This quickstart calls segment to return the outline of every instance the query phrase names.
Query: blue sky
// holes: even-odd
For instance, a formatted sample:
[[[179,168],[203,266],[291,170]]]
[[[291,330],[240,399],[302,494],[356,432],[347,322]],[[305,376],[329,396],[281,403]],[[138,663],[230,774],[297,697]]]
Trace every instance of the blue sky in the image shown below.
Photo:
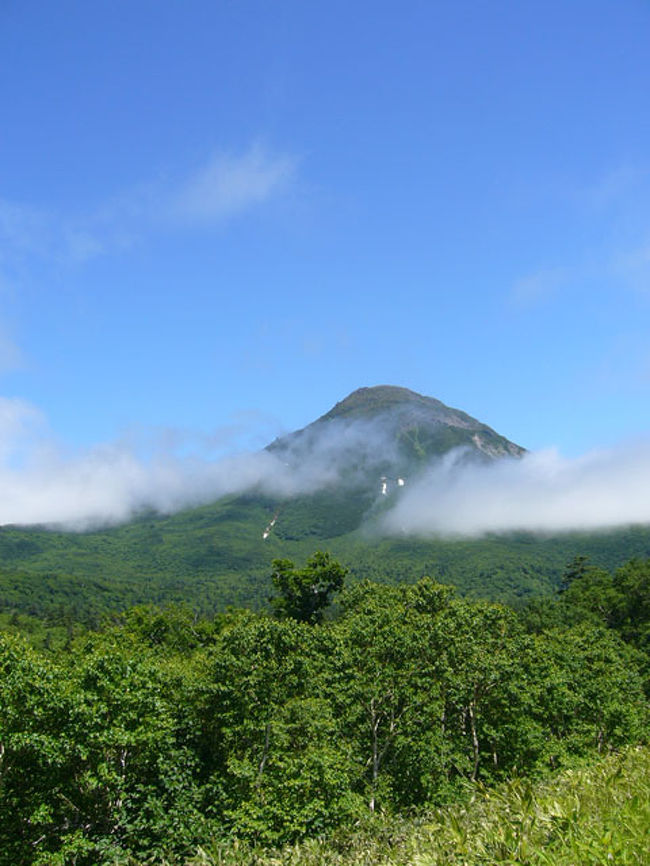
[[[0,102],[0,368],[3,400],[0,445],[15,464],[34,426],[63,454],[129,439],[141,449],[164,447],[227,449],[261,446],[279,432],[305,425],[358,386],[386,383],[406,386],[463,409],[529,449],[555,446],[570,457],[650,432],[650,3],[633,0],[338,2],[184,1],[40,2],[0,1]]]

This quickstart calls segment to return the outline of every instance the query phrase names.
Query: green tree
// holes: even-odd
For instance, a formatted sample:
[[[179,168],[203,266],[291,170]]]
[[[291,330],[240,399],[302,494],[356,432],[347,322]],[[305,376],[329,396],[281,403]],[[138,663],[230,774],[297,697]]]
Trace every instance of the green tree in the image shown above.
[[[538,644],[537,663],[533,678],[539,690],[533,712],[544,729],[547,742],[545,751],[548,764],[554,768],[561,764],[566,755],[585,754],[594,749],[600,751],[616,748],[644,737],[647,732],[647,708],[644,700],[640,675],[634,659],[634,651],[627,647],[613,631],[587,622],[567,630],[552,630],[537,637]]]
[[[559,587],[560,594],[565,591],[570,587],[574,580],[584,577],[592,567],[589,562],[589,557],[582,555],[577,555],[568,563],[564,571],[561,583]]]
[[[616,571],[614,578],[614,586],[618,594],[613,613],[613,625],[625,640],[634,646],[646,652],[650,652],[650,559],[648,560],[633,560]]]
[[[28,863],[43,859],[60,843],[61,829],[69,822],[66,799],[70,793],[69,779],[79,748],[65,733],[66,721],[72,709],[71,696],[50,660],[40,656],[20,638],[0,636],[0,815],[0,850],[6,863]]]
[[[432,666],[440,683],[444,704],[440,722],[444,736],[446,759],[445,772],[450,780],[459,774],[474,781],[478,778],[488,779],[512,766],[525,738],[526,715],[523,711],[524,697],[522,691],[520,658],[523,652],[522,638],[519,624],[513,610],[493,603],[455,600],[439,617],[431,639],[433,653]]]
[[[326,552],[317,551],[307,561],[306,565],[300,570],[290,559],[275,559],[272,563],[272,583],[278,594],[270,598],[271,607],[279,619],[289,618],[313,624],[321,622],[324,610],[330,603],[332,594],[341,590],[347,570]]]
[[[216,647],[208,651],[211,686],[201,723],[204,732],[203,763],[211,769],[212,805],[235,834],[266,844],[283,843],[339,825],[355,806],[349,796],[351,771],[349,753],[338,734],[337,720],[327,699],[320,695],[315,629],[291,619],[279,622],[266,617],[248,615],[223,630]]]
[[[398,805],[409,807],[425,801],[441,776],[433,769],[441,760],[442,748],[439,721],[441,713],[440,686],[432,663],[437,654],[430,637],[438,617],[450,602],[451,590],[425,578],[414,586],[403,585],[395,587],[364,582],[349,589],[342,598],[343,616],[324,637],[330,641],[326,653],[329,660],[328,691],[341,723],[341,737],[351,743],[357,767],[355,789],[364,794],[370,812]]]
[[[585,557],[578,557],[569,566],[565,574],[565,581],[561,592],[560,601],[562,606],[575,609],[583,614],[585,618],[611,625],[614,611],[619,601],[619,592],[615,586],[611,575],[606,570],[593,566],[587,565]]]
[[[131,856],[140,862],[153,856],[161,860],[188,850],[198,842],[198,828],[205,832],[207,819],[199,813],[198,761],[179,722],[178,690],[170,688],[170,670],[151,649],[116,629],[75,645],[55,658],[41,656],[20,641],[0,638],[0,814],[0,849],[11,864],[72,864],[88,866]]]

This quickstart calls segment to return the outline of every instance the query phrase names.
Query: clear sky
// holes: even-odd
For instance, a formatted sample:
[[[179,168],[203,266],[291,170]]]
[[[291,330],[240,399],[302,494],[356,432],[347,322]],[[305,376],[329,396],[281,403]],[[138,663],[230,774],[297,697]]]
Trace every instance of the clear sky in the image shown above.
[[[2,381],[1,437],[25,436],[32,417],[65,452],[123,439],[213,442],[224,448],[262,445],[280,431],[302,427],[360,385],[400,384],[463,409],[529,449],[556,446],[569,457],[650,432],[650,3],[640,0],[345,0],[109,0],[0,0],[0,370]]]

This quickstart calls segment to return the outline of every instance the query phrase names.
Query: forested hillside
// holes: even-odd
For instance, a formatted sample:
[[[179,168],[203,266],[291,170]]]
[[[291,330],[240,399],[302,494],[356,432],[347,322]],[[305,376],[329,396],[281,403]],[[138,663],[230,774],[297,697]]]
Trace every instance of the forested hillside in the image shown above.
[[[508,602],[517,606],[530,597],[552,594],[560,584],[565,564],[579,554],[588,556],[593,563],[608,569],[616,568],[632,557],[650,557],[650,530],[640,526],[608,533],[545,536],[523,533],[459,540],[381,539],[358,530],[330,536],[333,521],[346,518],[343,504],[320,497],[312,502],[301,500],[286,505],[278,528],[265,540],[261,535],[276,511],[273,503],[258,497],[237,497],[169,516],[151,515],[122,526],[83,533],[9,527],[0,528],[0,612],[37,615],[58,623],[72,619],[96,625],[104,614],[138,604],[185,603],[207,616],[233,605],[263,609],[268,595],[268,563],[275,557],[303,560],[317,547],[327,547],[350,571],[349,581],[364,579],[387,583],[414,582],[426,574],[457,587],[459,594]]]
[[[560,583],[565,565],[575,556],[584,555],[603,568],[615,569],[631,557],[650,557],[650,530],[642,527],[597,534],[567,534],[546,537],[523,533],[472,540],[432,541],[369,538],[359,532],[328,538],[310,532],[287,538],[274,534],[264,541],[261,531],[275,513],[261,503],[238,499],[221,502],[168,517],[153,516],[119,527],[83,533],[60,532],[6,527],[0,529],[0,612],[36,615],[57,624],[73,620],[96,625],[104,614],[139,604],[185,603],[207,616],[233,605],[263,609],[267,596],[268,564],[274,556],[303,560],[318,546],[326,546],[350,571],[350,581],[365,579],[388,583],[415,582],[426,573],[456,587],[461,595],[503,601],[517,606],[530,597],[552,594]],[[293,510],[287,514],[286,532],[294,520]]]
[[[475,537],[430,535],[424,537],[400,530],[388,531],[383,521],[425,474],[453,455],[451,476],[458,478],[470,465],[474,470],[522,464],[524,449],[464,412],[404,388],[379,386],[356,390],[307,427],[276,440],[252,458],[256,468],[245,491],[167,515],[148,510],[122,525],[81,529],[61,526],[0,526],[0,615],[29,615],[47,619],[55,627],[73,622],[96,626],[104,615],[139,604],[186,603],[200,614],[213,615],[232,605],[260,610],[266,607],[268,563],[274,558],[305,559],[316,548],[328,549],[349,569],[348,583],[368,579],[386,584],[413,583],[426,574],[457,588],[459,595],[505,602],[517,607],[531,597],[551,595],[559,585],[566,562],[582,554],[599,566],[613,570],[632,557],[650,557],[650,530],[645,525],[594,533],[502,532]],[[436,484],[427,493],[427,500],[436,500]]]
[[[184,863],[202,846],[277,845],[339,832],[375,815],[378,829],[387,816],[413,813],[462,800],[469,784],[495,785],[516,775],[543,776],[590,756],[603,755],[648,738],[649,561],[632,562],[612,575],[578,558],[566,571],[563,591],[557,599],[536,603],[518,613],[502,604],[458,598],[453,589],[428,578],[397,587],[365,581],[343,588],[335,615],[322,617],[344,579],[344,570],[327,554],[315,554],[303,567],[286,560],[275,560],[267,586],[275,616],[240,609],[203,619],[186,608],[135,608],[114,617],[100,629],[73,635],[58,649],[35,649],[11,626],[0,638],[0,800],[3,816],[0,845],[6,864]]]

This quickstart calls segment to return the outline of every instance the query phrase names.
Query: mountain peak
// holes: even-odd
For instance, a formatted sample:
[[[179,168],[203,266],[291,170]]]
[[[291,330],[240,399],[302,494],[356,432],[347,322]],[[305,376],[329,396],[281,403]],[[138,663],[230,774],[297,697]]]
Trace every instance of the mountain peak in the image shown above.
[[[302,429],[286,435],[267,446],[296,477],[311,471],[327,479],[320,489],[309,495],[299,495],[283,502],[280,532],[292,533],[295,538],[316,535],[332,537],[357,529],[380,506],[384,496],[401,495],[402,488],[409,486],[447,453],[457,451],[453,461],[463,463],[521,456],[525,450],[475,418],[436,399],[419,394],[405,387],[379,385],[355,390],[316,420]],[[275,526],[275,515],[262,536],[266,538]]]
[[[439,425],[478,432],[483,430],[493,432],[491,428],[464,412],[446,405],[438,399],[420,394],[404,387],[388,385],[380,385],[369,387],[361,387],[350,394],[317,420],[316,424],[337,420],[355,421],[360,420],[373,420],[377,418],[392,419],[392,423],[401,428],[424,424],[424,426]]]
[[[409,405],[423,405],[436,404],[440,406],[445,405],[434,399],[424,396],[404,387],[389,385],[378,385],[358,388],[337,404],[322,417],[322,419],[340,418],[351,415],[359,416],[372,415],[400,406]]]
[[[496,433],[493,429],[464,412],[446,405],[437,399],[422,395],[407,388],[387,384],[356,389],[322,416],[304,428],[281,438],[269,446],[271,450],[312,449],[324,434],[333,434],[334,440],[328,437],[328,452],[332,453],[332,442],[338,437],[348,448],[349,439],[342,435],[343,428],[349,430],[352,426],[361,431],[360,441],[364,440],[369,431],[382,431],[385,441],[393,441],[401,453],[400,467],[415,460],[420,463],[454,448],[464,446],[486,457],[519,456],[524,453],[524,449]]]

